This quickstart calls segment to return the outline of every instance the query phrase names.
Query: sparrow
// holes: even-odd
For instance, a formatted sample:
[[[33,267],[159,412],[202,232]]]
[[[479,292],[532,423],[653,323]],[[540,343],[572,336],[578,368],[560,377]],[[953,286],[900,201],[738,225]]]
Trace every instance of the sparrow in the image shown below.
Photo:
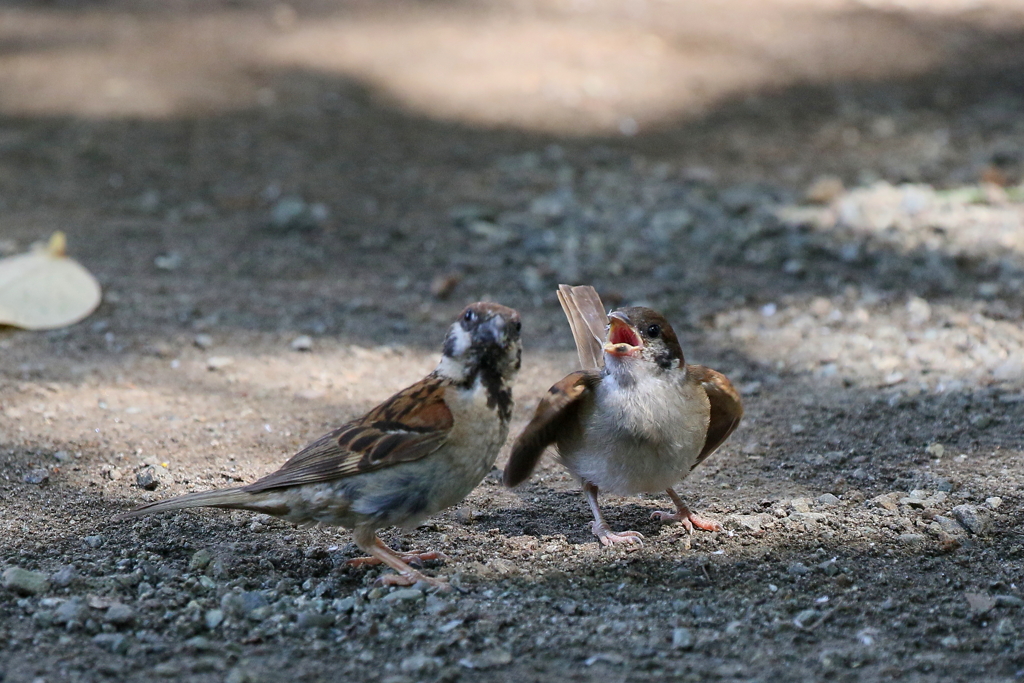
[[[520,317],[514,309],[492,303],[480,302],[467,306],[447,331],[440,362],[432,373],[354,420],[308,444],[276,471],[246,486],[193,493],[141,506],[127,513],[123,518],[194,507],[232,508],[268,514],[301,525],[338,525],[351,530],[358,547],[370,556],[349,561],[353,565],[384,563],[398,572],[380,578],[386,585],[411,585],[421,580],[442,589],[448,586],[442,579],[428,578],[408,564],[430,559],[445,559],[440,553],[397,554],[377,537],[378,530],[392,525],[412,529],[425,519],[464,499],[493,467],[500,448],[506,441],[513,404],[511,384],[521,366]]]
[[[738,425],[744,412],[738,392],[724,375],[704,366],[686,364],[675,330],[661,314],[647,307],[622,308],[607,315],[594,287],[560,285],[558,296],[569,321],[583,369],[570,374],[554,385],[540,402],[532,419],[515,440],[504,474],[504,483],[511,488],[528,479],[547,447],[555,444],[560,462],[580,481],[594,519],[590,529],[604,546],[620,543],[642,543],[643,535],[635,531],[612,532],[597,503],[601,490],[623,495],[665,491],[676,507],[674,512],[655,511],[651,517],[665,522],[680,521],[686,529],[720,530],[720,526],[693,513],[673,489],[722,444]]]

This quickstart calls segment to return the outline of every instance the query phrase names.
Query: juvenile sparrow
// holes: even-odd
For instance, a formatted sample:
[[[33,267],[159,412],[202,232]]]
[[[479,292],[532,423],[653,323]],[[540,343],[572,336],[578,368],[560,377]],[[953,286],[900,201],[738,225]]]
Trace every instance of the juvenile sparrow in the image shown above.
[[[655,512],[651,517],[663,521],[680,521],[690,533],[694,527],[715,531],[721,527],[692,513],[672,488],[716,450],[735,429],[744,413],[739,395],[725,375],[705,367],[686,364],[676,335],[665,317],[646,307],[625,308],[606,315],[598,294],[592,287],[560,285],[558,296],[567,315],[584,369],[559,380],[540,403],[533,418],[516,440],[503,475],[505,484],[512,487],[528,479],[547,446],[556,445],[560,462],[580,480],[594,518],[591,528],[602,544],[642,543],[642,535],[635,531],[613,532],[603,518],[598,503],[598,491],[605,490],[621,495],[665,491],[676,506],[676,512]]]
[[[363,416],[325,435],[302,449],[278,470],[247,486],[189,494],[135,508],[124,517],[195,507],[234,508],[269,514],[301,525],[339,525],[353,530],[355,543],[371,557],[352,560],[352,564],[385,563],[399,573],[381,578],[386,584],[409,585],[421,580],[445,588],[445,581],[424,576],[406,562],[443,557],[438,553],[398,555],[377,538],[378,529],[396,525],[411,529],[426,518],[463,500],[490,470],[506,438],[513,405],[511,384],[521,365],[520,318],[515,310],[493,303],[480,303],[467,306],[446,333],[441,360],[433,373],[390,398]]]

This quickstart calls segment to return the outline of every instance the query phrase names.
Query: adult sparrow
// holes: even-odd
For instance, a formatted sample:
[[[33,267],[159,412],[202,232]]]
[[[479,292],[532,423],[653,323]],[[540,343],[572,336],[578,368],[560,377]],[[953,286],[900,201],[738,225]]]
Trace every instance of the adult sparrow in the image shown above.
[[[555,444],[561,463],[580,480],[594,518],[591,528],[602,544],[641,543],[643,536],[635,531],[613,532],[603,518],[597,499],[601,489],[621,495],[665,491],[675,505],[675,512],[656,512],[651,516],[662,521],[680,521],[690,533],[694,527],[715,531],[721,527],[692,513],[672,488],[716,450],[739,424],[743,411],[739,394],[724,375],[706,367],[686,364],[676,335],[665,317],[648,307],[625,308],[606,315],[597,292],[592,287],[560,285],[558,296],[567,315],[583,368],[556,383],[538,406],[533,418],[516,440],[503,475],[506,486],[515,486],[528,478],[548,445]]]
[[[445,581],[425,577],[407,562],[442,557],[439,553],[397,554],[378,539],[377,530],[391,526],[413,528],[424,519],[461,501],[489,472],[507,435],[513,404],[511,384],[521,365],[520,318],[515,310],[493,303],[476,303],[465,308],[446,333],[441,360],[433,372],[360,417],[310,443],[276,471],[247,486],[189,494],[135,508],[124,517],[195,507],[233,508],[269,514],[301,525],[339,525],[352,530],[356,544],[371,557],[350,561],[355,564],[384,563],[399,572],[382,577],[383,584],[410,585],[420,580],[445,588]]]

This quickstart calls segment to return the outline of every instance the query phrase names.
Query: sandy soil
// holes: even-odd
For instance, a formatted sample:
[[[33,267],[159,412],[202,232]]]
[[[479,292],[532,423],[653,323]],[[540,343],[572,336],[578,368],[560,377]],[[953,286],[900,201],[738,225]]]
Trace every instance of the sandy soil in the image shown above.
[[[188,681],[363,680],[383,682],[521,680],[791,680],[1012,681],[1024,677],[1024,558],[1021,429],[1024,418],[1024,12],[1016,2],[794,0],[659,2],[129,2],[14,2],[0,8],[0,253],[14,253],[62,228],[73,252],[104,284],[105,303],[81,325],[44,334],[0,329],[0,681]],[[466,302],[491,298],[521,310],[526,348],[513,430],[524,424],[546,387],[576,366],[575,352],[553,290],[559,281],[592,282],[612,305],[644,302],[666,312],[680,333],[687,359],[725,371],[744,392],[748,417],[724,447],[679,488],[688,501],[727,528],[691,536],[648,519],[667,502],[656,497],[606,499],[609,522],[648,537],[642,550],[602,549],[587,531],[587,509],[573,482],[551,462],[521,490],[507,491],[491,476],[461,505],[411,533],[386,532],[395,547],[441,549],[450,559],[426,567],[461,587],[447,596],[373,588],[379,571],[344,566],[357,550],[342,530],[303,530],[254,514],[193,511],[118,524],[110,518],[137,502],[254,480],[318,434],[359,414],[432,369],[446,325]]]

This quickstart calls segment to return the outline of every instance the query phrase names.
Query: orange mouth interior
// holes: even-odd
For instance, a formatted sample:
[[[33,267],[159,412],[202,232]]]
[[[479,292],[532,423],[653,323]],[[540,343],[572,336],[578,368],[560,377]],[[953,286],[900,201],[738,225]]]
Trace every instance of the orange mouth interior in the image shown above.
[[[614,318],[613,317],[610,327],[608,343],[614,345],[626,344],[633,347],[641,346],[642,342],[639,336],[631,326]]]

